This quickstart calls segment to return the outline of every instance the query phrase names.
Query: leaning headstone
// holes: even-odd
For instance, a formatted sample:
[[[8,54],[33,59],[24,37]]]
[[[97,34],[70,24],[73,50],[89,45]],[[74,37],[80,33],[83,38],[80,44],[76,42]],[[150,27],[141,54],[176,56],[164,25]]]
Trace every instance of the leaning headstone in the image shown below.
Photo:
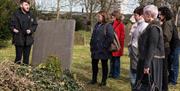
[[[35,34],[35,39],[33,48],[32,61],[32,65],[36,66],[46,60],[48,56],[56,56],[61,60],[62,68],[65,69],[70,69],[72,58],[73,43],[74,39],[75,24],[75,20],[59,20],[57,21],[40,21],[38,22],[38,26],[37,30]]]

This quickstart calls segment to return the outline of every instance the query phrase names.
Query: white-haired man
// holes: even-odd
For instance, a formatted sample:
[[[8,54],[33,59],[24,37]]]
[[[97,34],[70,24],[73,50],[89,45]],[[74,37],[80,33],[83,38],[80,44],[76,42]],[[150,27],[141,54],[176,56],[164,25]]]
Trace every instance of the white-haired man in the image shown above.
[[[156,6],[152,5],[148,5],[144,7],[143,14],[145,21],[149,23],[149,24],[146,29],[140,36],[138,42],[139,48],[138,46],[139,52],[139,59],[137,69],[137,75],[136,84],[138,84],[138,81],[141,80],[143,81],[143,84],[148,84],[149,80],[148,78],[151,77],[151,79],[152,79],[159,90],[157,91],[162,91],[162,81],[163,65],[163,61],[165,57],[164,54],[164,48],[163,35],[162,30],[160,26],[160,22],[157,19],[158,13],[158,9]],[[149,91],[151,90],[146,90]]]

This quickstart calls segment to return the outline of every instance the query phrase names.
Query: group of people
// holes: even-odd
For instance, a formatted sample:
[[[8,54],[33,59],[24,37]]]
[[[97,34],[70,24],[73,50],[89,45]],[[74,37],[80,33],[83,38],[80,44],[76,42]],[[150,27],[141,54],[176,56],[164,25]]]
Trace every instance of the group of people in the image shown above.
[[[168,84],[176,85],[178,76],[179,68],[180,41],[176,27],[173,20],[173,15],[171,11],[168,7],[160,7],[159,9],[153,5],[149,5],[145,6],[140,6],[135,9],[133,16],[136,22],[132,26],[130,33],[130,41],[128,45],[130,61],[130,78],[131,82],[132,90],[136,87],[140,79],[143,83],[147,83],[150,77],[154,83],[159,90],[160,91],[168,91]],[[90,42],[90,47],[92,62],[92,79],[88,84],[97,84],[98,66],[99,60],[101,60],[102,66],[102,78],[100,86],[105,86],[107,82],[107,77],[116,79],[120,79],[120,58],[123,54],[125,37],[125,27],[122,21],[123,17],[119,10],[114,10],[110,15],[105,11],[101,11],[97,13],[97,18],[98,22],[95,24],[94,28]],[[29,64],[29,56],[32,44],[33,44],[33,34],[36,30],[38,24],[37,23],[36,19],[33,15],[29,10],[30,6],[30,2],[27,0],[20,0],[20,7],[13,15],[11,19],[10,26],[13,36],[13,43],[16,49],[16,56],[15,63],[21,64],[21,59],[23,55],[23,64]],[[115,33],[117,36],[120,44],[120,48],[116,51],[111,51],[110,48],[115,38]],[[108,72],[108,61],[110,58],[110,72]]]
[[[130,60],[130,77],[132,90],[134,90],[141,81],[143,84],[147,84],[152,81],[155,86],[157,91],[168,91],[168,84],[176,85],[177,83],[179,65],[180,41],[176,27],[173,18],[173,14],[169,8],[164,6],[164,7],[157,8],[155,5],[148,5],[144,6],[140,6],[135,9],[133,16],[136,22],[132,26],[130,33],[130,41],[128,45],[129,54]],[[120,12],[115,10],[110,14],[111,18],[111,21],[108,20],[108,16],[107,12],[101,11],[97,13],[97,17],[98,21],[94,27],[90,43],[90,47],[92,62],[92,80],[88,83],[93,84],[97,84],[98,64],[99,60],[101,60],[102,66],[102,78],[100,86],[106,85],[107,79],[109,76],[117,80],[120,76],[120,58],[123,54],[125,34],[124,24],[122,22],[122,16]],[[120,43],[121,48],[115,52],[108,50],[113,42],[114,36],[114,31],[117,35]],[[110,71],[108,74],[108,59],[110,59]]]
[[[130,74],[132,88],[135,88],[137,85],[139,80],[145,81],[145,83],[148,83],[150,77],[156,86],[159,90],[157,91],[168,91],[168,84],[176,85],[177,83],[178,74],[179,70],[179,55],[180,41],[173,17],[173,13],[172,12],[169,8],[164,6],[164,7],[157,8],[156,6],[152,5],[146,5],[148,6],[143,6],[137,7],[134,11],[134,17],[136,21],[133,26],[130,35],[131,33],[131,40],[129,44],[130,62],[130,70],[131,76]]]
[[[99,60],[101,60],[102,66],[102,80],[100,84],[102,86],[106,85],[106,81],[108,77],[108,59],[111,58],[110,65],[110,70],[109,77],[111,77],[117,79],[119,78],[120,74],[120,58],[123,54],[124,42],[125,36],[125,32],[124,25],[121,20],[122,20],[121,13],[117,10],[116,12],[116,10],[109,16],[111,16],[112,22],[110,23],[108,23],[110,19],[108,14],[106,13],[108,12],[102,11],[98,12],[97,17],[98,22],[95,25],[92,35],[90,43],[90,47],[92,62],[92,70],[93,74],[92,75],[92,79],[90,82],[90,84],[95,84],[97,83],[98,65]],[[114,38],[114,31],[117,35],[118,36],[118,40],[120,43],[121,48],[117,51],[115,52],[111,52],[109,49]]]

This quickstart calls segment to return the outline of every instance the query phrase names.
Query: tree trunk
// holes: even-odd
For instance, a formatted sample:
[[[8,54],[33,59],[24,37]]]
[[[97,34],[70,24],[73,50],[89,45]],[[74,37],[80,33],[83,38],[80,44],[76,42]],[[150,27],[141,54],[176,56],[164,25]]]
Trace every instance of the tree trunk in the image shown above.
[[[60,0],[57,0],[57,18],[56,16],[57,20],[59,20],[60,14]]]

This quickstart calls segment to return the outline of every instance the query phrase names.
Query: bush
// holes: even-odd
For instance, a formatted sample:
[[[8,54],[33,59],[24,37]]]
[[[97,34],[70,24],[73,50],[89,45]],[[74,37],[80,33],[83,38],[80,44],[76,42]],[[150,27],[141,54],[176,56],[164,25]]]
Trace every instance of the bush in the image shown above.
[[[73,19],[77,20],[76,21],[76,25],[75,29],[76,31],[80,30],[84,30],[86,28],[83,28],[87,25],[83,24],[83,20],[84,21],[82,16],[73,16]]]
[[[15,11],[16,7],[15,2],[14,4],[13,0],[0,0],[0,7],[1,5],[0,10],[0,17],[1,15],[0,20],[0,40],[1,40],[5,41],[10,39],[11,37],[11,33],[9,29],[9,21],[11,16],[14,11]]]
[[[0,90],[3,91],[11,90],[12,91],[82,91],[83,89],[83,88],[82,84],[81,84],[75,80],[73,76],[69,71],[65,71],[63,72],[61,71],[60,60],[56,57],[51,56],[47,59],[48,60],[37,67],[34,68],[30,66],[22,65],[22,66],[12,63],[14,62],[5,61],[0,63]]]

